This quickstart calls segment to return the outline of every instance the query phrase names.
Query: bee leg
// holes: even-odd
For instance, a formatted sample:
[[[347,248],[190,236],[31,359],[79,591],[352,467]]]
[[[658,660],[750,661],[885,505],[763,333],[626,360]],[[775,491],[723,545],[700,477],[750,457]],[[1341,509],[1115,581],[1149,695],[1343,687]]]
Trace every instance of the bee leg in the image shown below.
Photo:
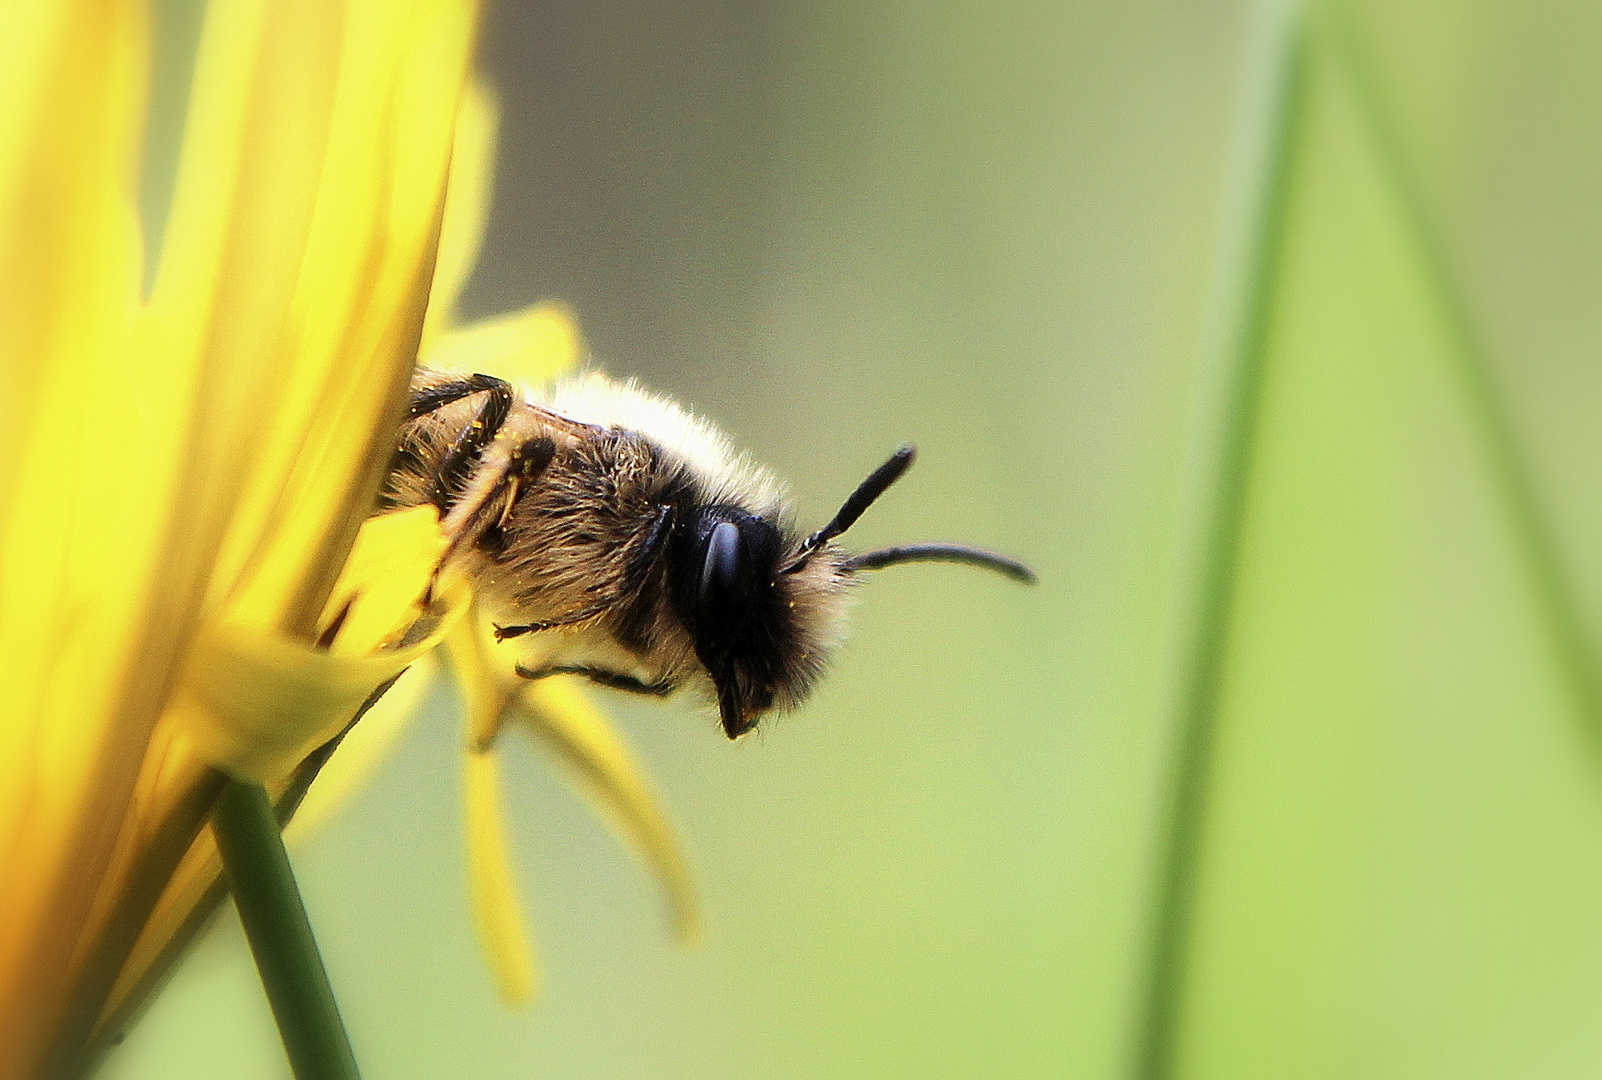
[[[665,696],[677,688],[669,679],[647,684],[633,677],[602,669],[574,665],[555,666],[531,670],[520,664],[515,667],[516,674],[523,679],[537,680],[556,675],[570,674],[583,676],[598,685],[627,692],[651,696]]]
[[[508,453],[503,446],[472,478],[472,487],[456,499],[441,521],[442,532],[448,537],[448,543],[436,566],[427,594],[431,598],[440,573],[465,544],[475,544],[484,551],[497,554],[504,543],[504,528],[520,494],[538,479],[555,455],[555,442],[547,437],[530,438]],[[581,616],[586,617],[606,608],[603,602]],[[517,633],[529,632],[537,627],[523,627]]]
[[[549,620],[522,625],[496,626],[493,634],[498,642],[527,634],[582,622],[604,612],[614,604],[613,598],[605,597],[600,600],[584,607]]]
[[[455,385],[456,390],[466,385],[471,387],[450,400],[456,400],[481,390],[486,391],[487,396],[477,415],[458,436],[441,461],[434,478],[430,500],[443,514],[447,514],[464,489],[479,458],[493,441],[507,420],[513,401],[512,386],[505,381],[489,376],[478,375]],[[418,407],[418,399],[430,392],[426,391],[413,399],[413,408]],[[441,401],[435,408],[441,407],[449,401]]]
[[[429,383],[419,387],[414,383],[407,409],[400,426],[398,444],[389,463],[389,478],[377,498],[375,510],[383,512],[425,502],[441,509],[438,497],[440,468],[436,465],[425,465],[415,433],[419,421],[440,409],[453,404],[473,394],[487,392],[510,399],[512,391],[508,383],[493,376],[478,374],[467,376],[442,376],[431,372],[421,371],[417,374]]]
[[[504,474],[492,495],[499,508],[478,532],[475,542],[479,548],[497,554],[504,549],[505,539],[504,530],[519,499],[539,478],[554,458],[556,451],[555,442],[547,436],[527,439],[513,452]]]
[[[485,391],[501,391],[510,396],[511,387],[506,381],[493,376],[481,374],[475,374],[465,378],[448,380],[413,392],[408,409],[408,419],[416,419],[453,403],[474,393]]]

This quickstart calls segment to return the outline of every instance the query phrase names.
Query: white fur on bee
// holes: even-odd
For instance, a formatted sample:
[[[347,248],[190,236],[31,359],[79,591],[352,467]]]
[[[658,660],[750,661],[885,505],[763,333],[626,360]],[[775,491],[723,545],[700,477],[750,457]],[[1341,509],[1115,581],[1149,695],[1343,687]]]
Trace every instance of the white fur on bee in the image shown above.
[[[722,432],[668,398],[650,393],[633,380],[616,381],[594,371],[541,388],[524,389],[527,402],[578,422],[642,434],[657,447],[684,464],[704,487],[708,502],[740,505],[761,516],[776,516],[786,507],[787,494],[783,486],[770,472],[739,452]]]

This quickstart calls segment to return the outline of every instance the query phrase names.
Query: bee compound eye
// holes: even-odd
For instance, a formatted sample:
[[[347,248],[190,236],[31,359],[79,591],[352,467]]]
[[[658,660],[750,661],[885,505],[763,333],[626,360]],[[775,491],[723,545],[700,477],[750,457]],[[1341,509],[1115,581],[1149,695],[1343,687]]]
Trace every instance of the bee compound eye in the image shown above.
[[[736,583],[738,577],[740,554],[740,533],[737,525],[727,520],[716,525],[708,535],[699,586],[699,595],[703,601],[713,593],[730,591]]]

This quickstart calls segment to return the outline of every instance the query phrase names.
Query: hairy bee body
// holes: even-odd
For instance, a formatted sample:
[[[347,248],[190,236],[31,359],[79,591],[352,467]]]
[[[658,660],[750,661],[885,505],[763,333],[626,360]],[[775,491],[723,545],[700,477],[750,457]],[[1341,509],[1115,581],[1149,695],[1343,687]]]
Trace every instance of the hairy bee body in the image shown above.
[[[799,704],[813,686],[839,636],[849,588],[858,571],[917,558],[959,559],[1027,578],[1027,569],[996,555],[950,546],[892,549],[851,558],[832,541],[912,460],[907,448],[868,479],[825,530],[802,536],[790,523],[782,490],[769,474],[738,457],[721,434],[668,401],[594,374],[541,391],[517,390],[490,376],[419,371],[379,509],[434,504],[451,543],[449,560],[466,574],[500,638],[520,640],[519,673],[529,678],[574,673],[619,689],[660,695],[690,684],[708,691],[731,738],[748,730],[762,713]]]

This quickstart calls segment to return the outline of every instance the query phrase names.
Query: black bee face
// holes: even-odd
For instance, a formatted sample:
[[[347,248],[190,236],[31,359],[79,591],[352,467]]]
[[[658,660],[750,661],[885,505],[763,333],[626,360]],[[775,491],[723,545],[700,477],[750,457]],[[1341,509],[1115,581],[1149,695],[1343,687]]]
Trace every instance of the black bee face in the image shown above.
[[[773,707],[795,650],[796,631],[780,580],[780,563],[786,541],[776,525],[737,506],[719,505],[695,508],[676,523],[669,550],[669,580],[673,609],[694,640],[696,654],[715,687],[722,726],[732,740],[751,729],[760,714]]]

